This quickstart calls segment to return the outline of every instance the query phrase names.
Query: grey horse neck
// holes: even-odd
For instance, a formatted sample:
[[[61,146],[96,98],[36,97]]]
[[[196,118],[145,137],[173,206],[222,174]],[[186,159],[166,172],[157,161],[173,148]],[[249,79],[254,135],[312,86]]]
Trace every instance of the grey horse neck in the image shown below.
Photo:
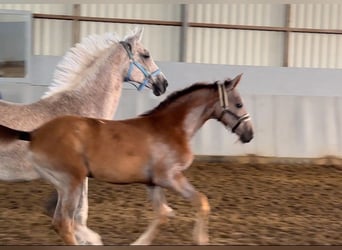
[[[91,69],[86,69],[89,71],[94,71],[89,74],[82,74],[83,76],[78,80],[83,82],[68,89],[66,89],[51,96],[46,97],[40,100],[36,105],[49,106],[53,106],[55,109],[62,108],[54,111],[60,114],[73,112],[78,115],[93,117],[98,118],[112,119],[116,111],[122,90],[124,73],[122,69],[122,65],[128,64],[128,58],[126,52],[122,53],[122,48],[116,48],[108,55],[103,55],[103,58],[99,59],[98,65],[95,70]],[[68,107],[68,109],[64,111],[64,107]],[[62,105],[58,105],[59,102]]]

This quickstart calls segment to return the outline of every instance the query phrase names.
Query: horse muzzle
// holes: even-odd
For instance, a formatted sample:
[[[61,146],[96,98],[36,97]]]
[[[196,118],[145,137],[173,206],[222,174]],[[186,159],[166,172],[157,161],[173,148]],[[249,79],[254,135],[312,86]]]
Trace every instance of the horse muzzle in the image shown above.
[[[166,90],[168,86],[168,81],[163,77],[158,77],[160,76],[156,77],[154,82],[152,83],[152,87],[154,95],[159,96],[163,94]]]
[[[253,129],[249,128],[245,128],[243,133],[241,134],[239,138],[242,143],[247,143],[251,141],[253,139],[254,135]]]

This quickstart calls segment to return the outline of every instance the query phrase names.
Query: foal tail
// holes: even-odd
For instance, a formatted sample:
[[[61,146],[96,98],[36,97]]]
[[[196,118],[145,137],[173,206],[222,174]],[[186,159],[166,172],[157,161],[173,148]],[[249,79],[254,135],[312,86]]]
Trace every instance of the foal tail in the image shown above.
[[[29,132],[17,130],[1,125],[0,126],[0,144],[4,143],[8,143],[13,142],[17,140],[31,141],[31,133]]]

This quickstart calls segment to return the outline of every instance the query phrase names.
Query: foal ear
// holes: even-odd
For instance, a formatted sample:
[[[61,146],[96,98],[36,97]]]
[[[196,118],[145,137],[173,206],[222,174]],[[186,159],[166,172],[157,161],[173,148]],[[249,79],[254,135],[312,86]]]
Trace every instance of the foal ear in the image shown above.
[[[242,73],[240,74],[233,79],[231,80],[232,79],[225,80],[224,85],[225,83],[225,87],[229,90],[233,89],[237,86],[241,79],[242,75]]]

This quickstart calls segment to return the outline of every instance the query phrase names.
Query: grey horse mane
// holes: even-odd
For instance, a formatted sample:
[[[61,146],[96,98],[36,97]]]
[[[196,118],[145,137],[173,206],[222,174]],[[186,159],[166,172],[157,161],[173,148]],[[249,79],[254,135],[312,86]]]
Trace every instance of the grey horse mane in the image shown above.
[[[89,67],[90,63],[95,60],[101,55],[103,51],[109,48],[113,45],[118,43],[119,39],[115,33],[106,33],[103,35],[91,35],[82,39],[81,43],[78,43],[73,47],[68,50],[61,61],[57,64],[56,68],[51,85],[49,87],[48,91],[44,94],[42,98],[48,97],[57,92],[62,92],[60,91],[66,90],[79,83],[74,81],[81,72]]]

